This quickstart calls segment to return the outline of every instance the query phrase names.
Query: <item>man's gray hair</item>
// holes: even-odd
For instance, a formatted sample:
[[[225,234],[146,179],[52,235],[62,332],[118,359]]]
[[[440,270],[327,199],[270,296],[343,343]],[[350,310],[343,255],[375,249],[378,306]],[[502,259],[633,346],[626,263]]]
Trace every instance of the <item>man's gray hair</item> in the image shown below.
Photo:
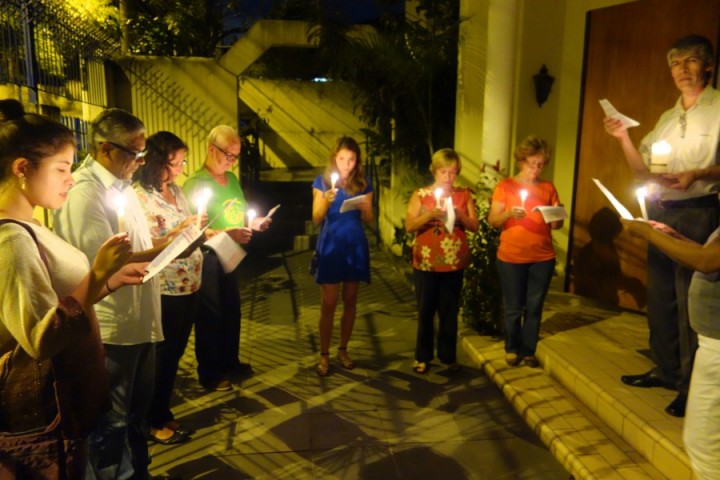
[[[89,130],[89,151],[94,155],[101,144],[105,142],[113,142],[125,146],[131,143],[138,136],[145,133],[145,127],[142,121],[130,113],[124,110],[116,108],[112,108],[103,111],[91,122]]]

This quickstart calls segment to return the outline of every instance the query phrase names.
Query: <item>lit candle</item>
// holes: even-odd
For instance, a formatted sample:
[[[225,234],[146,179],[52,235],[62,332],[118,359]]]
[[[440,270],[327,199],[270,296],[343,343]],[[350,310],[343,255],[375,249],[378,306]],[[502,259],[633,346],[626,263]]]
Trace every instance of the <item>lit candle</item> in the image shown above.
[[[255,210],[253,209],[249,209],[246,214],[247,216],[247,227],[252,228],[252,223],[256,216],[257,215]]]
[[[212,191],[208,188],[204,188],[196,195],[195,200],[196,205],[197,209],[196,226],[197,230],[201,228],[201,223],[203,215],[205,214],[207,209],[207,205],[212,194]]]
[[[528,191],[524,189],[519,192],[520,193],[521,203],[521,208],[524,209],[525,209],[525,202],[528,196]]]
[[[651,149],[650,171],[653,173],[666,173],[668,168],[668,164],[672,150],[672,148],[670,144],[664,140],[652,144]]]
[[[638,202],[640,206],[642,218],[645,220],[648,220],[648,217],[646,205],[647,187],[641,187],[636,190],[636,194]]]
[[[331,175],[331,189],[335,189],[335,187],[336,183],[339,178],[339,177],[338,173],[334,172]]]
[[[114,201],[118,224],[118,232],[125,232],[125,211],[126,199],[122,193],[118,193],[114,198],[113,203]]]
[[[441,205],[440,200],[442,196],[443,192],[443,188],[437,187],[434,192],[434,196],[436,201],[436,208],[441,208]]]

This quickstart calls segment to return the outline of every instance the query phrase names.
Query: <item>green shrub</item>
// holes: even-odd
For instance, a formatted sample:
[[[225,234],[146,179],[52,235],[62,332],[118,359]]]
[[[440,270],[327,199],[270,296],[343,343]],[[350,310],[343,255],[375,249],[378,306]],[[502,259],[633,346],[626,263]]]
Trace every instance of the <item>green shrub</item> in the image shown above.
[[[472,258],[469,266],[465,269],[463,290],[461,296],[462,317],[465,324],[484,335],[500,335],[503,331],[502,293],[498,274],[495,264],[497,250],[499,243],[500,229],[491,226],[487,220],[491,196],[496,185],[503,176],[498,166],[491,166],[485,165],[482,172],[480,181],[476,184],[475,197],[478,217],[480,221],[477,233],[468,233],[468,242]]]

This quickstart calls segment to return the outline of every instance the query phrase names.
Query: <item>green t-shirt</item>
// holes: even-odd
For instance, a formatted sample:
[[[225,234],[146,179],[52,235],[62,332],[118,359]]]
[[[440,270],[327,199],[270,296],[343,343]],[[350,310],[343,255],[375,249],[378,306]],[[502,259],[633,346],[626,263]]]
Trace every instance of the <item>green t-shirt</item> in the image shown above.
[[[190,204],[193,213],[197,213],[196,196],[205,188],[209,188],[212,193],[207,206],[208,221],[212,221],[233,199],[237,201],[211,224],[210,228],[218,230],[229,228],[245,226],[245,217],[247,206],[243,191],[237,178],[232,172],[226,172],[227,186],[222,186],[214,180],[206,169],[202,168],[187,179],[183,186],[183,191]]]

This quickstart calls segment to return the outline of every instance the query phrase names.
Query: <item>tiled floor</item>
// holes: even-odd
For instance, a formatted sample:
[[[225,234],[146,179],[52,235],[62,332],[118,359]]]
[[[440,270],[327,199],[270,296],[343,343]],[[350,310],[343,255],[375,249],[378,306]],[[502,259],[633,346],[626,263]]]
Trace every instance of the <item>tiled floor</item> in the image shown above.
[[[256,374],[229,392],[206,393],[196,382],[192,344],[187,348],[177,383],[178,398],[174,410],[179,421],[198,430],[191,441],[175,447],[152,445],[152,473],[174,473],[187,479],[444,479],[566,479],[570,476],[478,366],[459,348],[463,371],[452,376],[437,364],[426,377],[411,372],[415,332],[414,296],[402,276],[380,252],[373,252],[373,284],[361,288],[357,320],[349,350],[359,367],[351,371],[342,370],[334,360],[332,375],[321,380],[312,369],[317,359],[317,321],[319,310],[319,290],[307,272],[310,252],[254,258],[252,251],[244,266],[242,360],[252,362]]]

